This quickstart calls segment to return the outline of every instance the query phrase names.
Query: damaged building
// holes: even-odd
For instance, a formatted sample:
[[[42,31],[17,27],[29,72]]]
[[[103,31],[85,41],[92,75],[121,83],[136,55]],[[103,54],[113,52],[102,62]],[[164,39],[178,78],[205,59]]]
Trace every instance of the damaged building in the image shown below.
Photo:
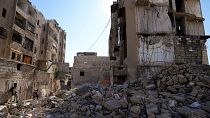
[[[205,44],[207,40],[210,36],[205,35],[202,12],[200,0],[119,0],[113,3],[111,7],[111,26],[109,42],[109,54],[111,60],[115,60],[120,62],[120,65],[115,65],[121,67],[122,70],[125,69],[127,74],[122,73],[114,78],[115,82],[121,81],[118,78],[123,78],[122,81],[127,80],[132,80],[138,78],[150,77],[156,74],[162,67],[174,64],[192,63],[201,64],[208,64],[207,51]]]
[[[28,90],[29,84],[31,88],[29,89],[31,93],[36,89],[40,89],[45,95],[49,94],[50,92],[58,90],[60,87],[60,80],[55,80],[55,73],[61,72],[58,68],[58,63],[65,63],[65,61],[66,32],[60,27],[56,20],[47,20],[42,13],[35,8],[29,0],[0,0],[0,14],[1,12],[0,21],[0,55],[1,65],[7,65],[8,67],[4,66],[2,70],[0,70],[0,79],[1,83],[4,83],[3,88],[0,89],[0,96],[15,84],[17,85],[19,91],[24,92],[24,90]],[[32,96],[27,94],[27,97],[22,97],[25,96],[20,94],[19,98],[22,100]],[[9,72],[4,71],[3,69],[10,71],[10,67],[14,71],[11,71],[13,77],[8,76]],[[26,80],[25,78],[25,73],[30,76]]]
[[[116,62],[111,60],[109,60],[109,57],[103,56],[97,56],[97,53],[93,52],[79,52],[78,51],[77,56],[74,57],[74,62],[72,70],[71,69],[72,75],[72,82],[71,84],[72,88],[77,87],[81,85],[86,84],[97,85],[108,86],[111,84],[110,79],[110,70],[112,65],[115,65]]]

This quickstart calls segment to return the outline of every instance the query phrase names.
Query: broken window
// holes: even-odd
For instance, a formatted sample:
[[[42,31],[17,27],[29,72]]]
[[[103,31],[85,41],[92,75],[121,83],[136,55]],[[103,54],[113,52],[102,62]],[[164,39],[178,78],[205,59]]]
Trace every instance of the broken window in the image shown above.
[[[32,62],[32,57],[25,55],[23,55],[23,62],[27,64],[31,64]]]
[[[80,76],[84,76],[84,71],[80,71]]]
[[[11,59],[14,60],[16,59],[16,53],[12,52],[12,54]]]
[[[6,12],[8,11],[4,8],[3,7],[2,16],[3,17],[5,18],[6,16]]]
[[[43,51],[41,51],[41,54],[43,54]]]
[[[22,38],[21,34],[15,31],[14,30],[12,40],[20,44],[22,44]]]
[[[7,38],[7,30],[5,28],[1,27],[0,28],[0,38],[4,39]]]
[[[28,38],[26,36],[24,44],[24,48],[29,50],[32,51],[33,49],[33,44],[34,42]]]
[[[26,20],[22,15],[17,12],[16,13],[15,20],[15,24],[21,28],[25,30],[26,24]]]
[[[34,26],[30,23],[28,21],[27,30],[30,31],[32,33],[36,32],[35,31],[35,26]]]
[[[17,54],[17,61],[21,61],[21,55],[19,54]]]
[[[176,11],[179,12],[185,12],[184,0],[175,0],[176,6]]]

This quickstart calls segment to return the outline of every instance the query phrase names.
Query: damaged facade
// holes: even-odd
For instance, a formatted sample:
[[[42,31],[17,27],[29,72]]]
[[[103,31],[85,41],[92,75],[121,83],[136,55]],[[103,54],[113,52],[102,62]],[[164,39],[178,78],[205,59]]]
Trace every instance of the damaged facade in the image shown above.
[[[11,62],[12,66],[8,65],[8,68],[13,68],[14,72],[12,73],[26,73],[32,70],[32,76],[29,77],[30,84],[32,87],[31,92],[36,89],[40,89],[45,95],[60,88],[60,84],[58,80],[54,80],[55,76],[55,73],[59,71],[57,68],[58,63],[64,63],[65,57],[66,36],[66,32],[60,27],[56,20],[46,20],[41,12],[40,12],[33,6],[29,0],[0,0],[0,14],[1,12],[0,21],[0,54],[1,60],[6,60],[0,63],[6,62],[4,63]],[[21,75],[16,78],[0,78],[3,83],[9,83],[9,85],[5,84],[6,87],[11,87],[10,83],[16,83],[19,90],[22,86],[26,87],[27,81],[23,82],[24,85],[18,83],[19,80],[23,79]],[[21,68],[26,66],[31,68],[23,71]],[[3,94],[8,89],[0,89]],[[6,73],[1,73],[0,75],[7,77]]]
[[[200,0],[133,0],[119,0],[113,3],[111,7],[111,26],[109,42],[109,51],[110,59],[113,60],[119,61],[122,68],[126,69],[127,73],[126,75],[122,73],[113,79],[117,81],[117,78],[124,76],[123,80],[128,79],[133,80],[131,79],[139,78],[150,77],[156,74],[162,67],[173,64],[193,63],[200,64],[208,64],[207,52],[205,44],[206,40],[210,37],[205,35],[202,13],[201,7]]]
[[[74,62],[72,70],[72,82],[71,84],[73,88],[81,85],[85,83],[85,84],[100,85],[104,86],[108,86],[111,84],[110,81],[110,72],[111,66],[115,64],[117,62],[109,60],[109,57],[101,56],[97,56],[97,53],[93,52],[79,52],[74,58]]]

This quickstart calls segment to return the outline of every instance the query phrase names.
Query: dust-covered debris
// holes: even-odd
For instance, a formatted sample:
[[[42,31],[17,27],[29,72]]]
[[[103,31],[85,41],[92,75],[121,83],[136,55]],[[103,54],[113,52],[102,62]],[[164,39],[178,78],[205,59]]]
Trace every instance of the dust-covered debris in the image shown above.
[[[0,106],[0,117],[17,118],[21,117],[32,118],[36,117],[40,118],[44,117],[51,118],[72,118],[95,117],[120,117],[118,118],[126,117],[130,118],[135,117],[148,118],[175,118],[188,117],[205,118],[210,117],[210,67],[206,65],[175,65],[161,71],[160,73],[148,81],[148,80],[141,79],[141,81],[127,82],[123,85],[115,85],[111,87],[106,88],[102,88],[90,86],[82,86],[81,88],[73,89],[69,91],[60,91],[54,96],[49,97],[44,99],[33,100],[26,102],[16,104]]]

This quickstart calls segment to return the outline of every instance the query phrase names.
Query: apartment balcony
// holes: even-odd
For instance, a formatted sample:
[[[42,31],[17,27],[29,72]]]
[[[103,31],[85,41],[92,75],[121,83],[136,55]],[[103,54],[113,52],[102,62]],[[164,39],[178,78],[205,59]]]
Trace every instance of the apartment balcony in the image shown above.
[[[21,13],[16,12],[15,21],[15,25],[22,29],[23,30],[27,29],[26,28],[26,19],[22,16],[24,15],[19,14]]]
[[[28,9],[21,7],[19,4],[16,8],[16,12],[23,16],[25,19],[34,25],[36,24],[36,10],[33,8],[34,7],[29,5],[27,8]]]

